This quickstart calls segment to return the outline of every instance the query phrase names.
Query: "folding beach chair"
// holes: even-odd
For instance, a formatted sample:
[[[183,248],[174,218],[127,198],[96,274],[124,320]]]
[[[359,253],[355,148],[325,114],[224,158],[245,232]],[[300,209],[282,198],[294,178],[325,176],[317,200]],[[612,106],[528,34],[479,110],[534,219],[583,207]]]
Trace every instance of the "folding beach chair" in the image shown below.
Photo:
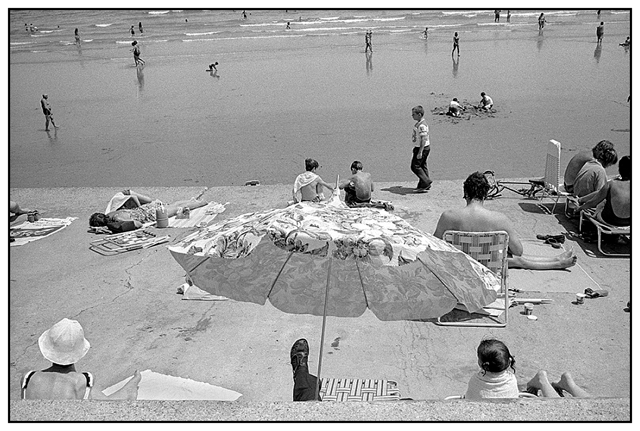
[[[561,146],[560,142],[551,139],[547,145],[547,150],[545,166],[545,173],[543,178],[529,180],[528,183],[520,182],[496,181],[489,193],[489,197],[495,197],[499,196],[503,189],[507,189],[528,198],[534,198],[540,200],[546,198],[555,199],[554,205],[550,213],[553,214],[560,198],[569,196],[570,194],[563,190],[559,183]],[[528,189],[524,188],[516,189],[509,187],[511,185],[529,185]],[[486,171],[485,176],[489,173],[493,174],[493,171]],[[565,214],[567,207],[565,203]]]
[[[519,398],[538,398],[538,396],[528,392],[519,392],[518,397]],[[444,398],[444,400],[463,399],[465,399],[464,395],[452,395],[454,396],[449,396]]]
[[[126,252],[138,249],[148,248],[169,241],[169,235],[159,237],[155,234],[143,229],[127,232],[108,236],[91,242],[89,248],[98,253],[104,255],[112,255]]]
[[[625,253],[621,254],[605,252],[602,247],[602,234],[613,235],[624,235],[630,238],[631,234],[631,226],[624,227],[620,227],[607,224],[597,218],[597,213],[596,209],[590,209],[588,210],[584,210],[580,212],[579,227],[579,231],[582,232],[583,218],[589,221],[596,227],[597,233],[597,243],[598,249],[603,255],[610,256],[630,256],[630,253]]]
[[[321,388],[319,393],[323,401],[333,401],[337,402],[360,401],[370,402],[387,401],[396,401],[400,400],[400,393],[396,382],[391,380],[331,379],[323,378],[321,381]]]
[[[507,279],[507,255],[509,240],[508,233],[504,231],[478,232],[444,231],[443,239],[487,267],[499,277],[501,282],[499,298],[504,298],[504,308],[500,307],[501,310],[504,309],[504,322],[498,318],[490,315],[485,317],[494,322],[471,322],[443,321],[438,317],[436,324],[444,326],[463,326],[486,327],[506,327],[508,319],[508,310],[510,303],[508,296]]]

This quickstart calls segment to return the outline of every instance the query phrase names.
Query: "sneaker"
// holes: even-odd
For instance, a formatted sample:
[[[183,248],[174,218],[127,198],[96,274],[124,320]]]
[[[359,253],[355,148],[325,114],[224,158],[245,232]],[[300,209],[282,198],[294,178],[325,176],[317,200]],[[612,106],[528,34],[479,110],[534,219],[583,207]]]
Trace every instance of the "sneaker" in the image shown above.
[[[293,345],[290,353],[291,363],[293,370],[294,376],[299,366],[308,366],[308,360],[309,348],[308,343],[306,339],[298,339]]]

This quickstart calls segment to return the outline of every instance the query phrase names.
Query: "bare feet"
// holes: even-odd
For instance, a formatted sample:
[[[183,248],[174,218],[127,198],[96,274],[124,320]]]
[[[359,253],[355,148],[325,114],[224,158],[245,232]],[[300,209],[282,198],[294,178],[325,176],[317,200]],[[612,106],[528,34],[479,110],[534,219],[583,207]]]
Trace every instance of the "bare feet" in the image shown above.
[[[540,370],[527,384],[527,389],[531,388],[539,390],[542,389],[544,383],[548,384],[549,382],[547,374],[545,370]]]
[[[138,395],[138,387],[141,380],[141,375],[139,371],[135,370],[133,377],[120,389],[123,399],[132,400],[136,400]]]
[[[567,268],[573,266],[577,263],[577,257],[574,253],[572,248],[557,256],[558,261],[561,268]]]

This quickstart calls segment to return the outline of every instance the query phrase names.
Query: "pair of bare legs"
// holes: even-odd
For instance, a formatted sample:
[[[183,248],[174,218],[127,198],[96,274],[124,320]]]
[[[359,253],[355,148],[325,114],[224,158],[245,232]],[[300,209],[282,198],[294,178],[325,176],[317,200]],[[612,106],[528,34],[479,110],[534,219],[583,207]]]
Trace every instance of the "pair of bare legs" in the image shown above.
[[[556,256],[549,257],[543,256],[512,256],[508,257],[508,267],[513,269],[514,268],[538,270],[564,269],[575,265],[577,261],[577,257],[574,253],[572,248]]]
[[[178,213],[178,208],[188,208],[191,210],[207,205],[207,202],[200,200],[202,196],[208,189],[206,186],[198,195],[187,200],[177,201],[166,206],[167,214],[168,218],[174,216]],[[128,189],[124,189],[122,193],[130,196],[137,204],[137,206],[153,202],[153,199],[149,197]]]
[[[12,222],[16,220],[20,215],[27,214],[33,212],[34,212],[34,210],[28,209],[24,209],[19,206],[19,204],[13,201],[10,201],[10,207],[9,211],[12,215],[9,216],[9,221]]]
[[[569,372],[563,373],[560,379],[557,383],[551,383],[548,378],[547,372],[541,369],[527,384],[527,391],[537,394],[541,393],[542,397],[555,398],[564,397],[563,392],[567,392],[574,397],[579,398],[589,398],[593,396],[577,385]]]

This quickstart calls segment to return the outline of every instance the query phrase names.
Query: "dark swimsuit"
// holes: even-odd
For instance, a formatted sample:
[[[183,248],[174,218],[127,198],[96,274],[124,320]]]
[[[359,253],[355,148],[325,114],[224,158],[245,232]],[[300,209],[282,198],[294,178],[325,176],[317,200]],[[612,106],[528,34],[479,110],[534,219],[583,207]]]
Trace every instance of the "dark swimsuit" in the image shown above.
[[[630,226],[631,222],[631,217],[625,218],[621,218],[615,215],[611,203],[611,190],[609,189],[607,193],[605,204],[603,209],[601,213],[601,217],[603,221],[614,226]]]

